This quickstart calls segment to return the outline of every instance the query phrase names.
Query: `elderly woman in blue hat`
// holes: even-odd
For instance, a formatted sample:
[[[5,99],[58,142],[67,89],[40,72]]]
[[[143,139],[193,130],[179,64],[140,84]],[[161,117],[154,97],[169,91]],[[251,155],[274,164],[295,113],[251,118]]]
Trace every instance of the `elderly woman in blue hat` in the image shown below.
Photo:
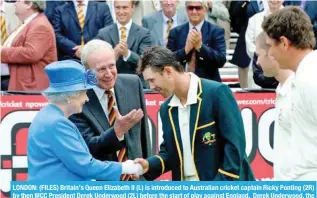
[[[98,82],[96,78],[95,73],[91,70],[86,71],[82,65],[74,61],[69,60],[52,63],[44,68],[50,80],[50,87],[45,90],[44,95],[48,98],[49,103],[45,108],[41,109],[34,119],[29,129],[28,144],[28,180],[89,180],[93,179],[100,180],[120,180],[121,174],[142,174],[142,167],[131,160],[122,163],[116,162],[100,161],[93,158],[85,142],[77,128],[72,122],[68,120],[68,117],[76,113],[80,113],[84,104],[88,99],[86,91],[94,87]]]

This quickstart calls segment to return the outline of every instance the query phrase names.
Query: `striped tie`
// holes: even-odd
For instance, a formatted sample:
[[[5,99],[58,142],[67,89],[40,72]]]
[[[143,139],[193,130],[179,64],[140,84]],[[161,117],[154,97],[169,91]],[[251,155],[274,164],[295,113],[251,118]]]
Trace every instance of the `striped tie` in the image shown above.
[[[120,28],[121,32],[121,38],[122,40],[126,40],[127,36],[126,33],[126,29],[127,31],[126,27],[122,27]]]
[[[78,13],[77,13],[80,26],[82,30],[81,45],[84,45],[83,28],[84,30],[85,18],[83,8],[84,5],[83,2],[78,2]]]
[[[115,106],[116,106],[114,97],[112,92],[108,90],[106,92],[108,100],[108,104],[107,106],[108,110],[108,114],[109,122],[110,126],[113,126],[115,119],[114,105]],[[125,146],[124,148],[117,152],[118,160],[118,162],[123,162],[127,160],[128,160],[127,150]],[[130,179],[130,175],[122,174],[120,178],[121,181],[127,181]]]
[[[172,29],[173,21],[173,19],[169,19],[167,22],[168,26],[166,31],[166,35],[165,42],[167,46],[168,38],[169,34],[171,29]]]
[[[0,16],[0,21],[1,27],[0,25],[1,29],[1,43],[3,44],[5,41],[7,37],[6,26],[6,22],[4,17],[2,16]]]

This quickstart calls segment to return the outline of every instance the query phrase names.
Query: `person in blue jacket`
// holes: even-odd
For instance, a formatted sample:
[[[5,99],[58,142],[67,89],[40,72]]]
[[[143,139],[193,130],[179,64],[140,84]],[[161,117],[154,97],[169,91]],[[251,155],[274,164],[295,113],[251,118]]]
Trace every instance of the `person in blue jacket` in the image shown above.
[[[28,180],[90,180],[94,179],[99,180],[120,180],[121,174],[133,174],[142,173],[142,166],[130,160],[121,163],[117,162],[100,161],[93,158],[85,142],[77,128],[68,118],[73,114],[80,113],[84,104],[88,99],[86,92],[97,85],[98,81],[93,70],[85,71],[84,67],[78,62],[70,60],[54,62],[44,68],[50,80],[50,86],[44,91],[44,95],[48,98],[49,104],[38,112],[29,128],[27,158],[28,156]]]

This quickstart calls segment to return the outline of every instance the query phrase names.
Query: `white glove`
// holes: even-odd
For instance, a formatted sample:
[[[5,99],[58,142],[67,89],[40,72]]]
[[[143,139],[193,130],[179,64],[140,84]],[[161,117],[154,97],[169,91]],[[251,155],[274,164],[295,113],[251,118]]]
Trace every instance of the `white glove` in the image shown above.
[[[136,174],[141,175],[143,174],[143,170],[142,166],[138,163],[136,163],[132,160],[128,160],[122,163],[122,174]]]

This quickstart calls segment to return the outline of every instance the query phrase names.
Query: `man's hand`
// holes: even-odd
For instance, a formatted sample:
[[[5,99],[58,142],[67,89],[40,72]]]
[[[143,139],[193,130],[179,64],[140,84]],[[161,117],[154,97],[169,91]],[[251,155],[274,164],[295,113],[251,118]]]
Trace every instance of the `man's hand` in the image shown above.
[[[75,56],[79,58],[81,58],[81,55],[83,47],[82,45],[77,45],[79,46],[75,46],[73,49],[75,52]]]
[[[123,40],[120,40],[120,44],[119,42],[122,51],[122,55],[125,57],[129,56],[128,55],[128,49],[129,51],[128,47],[127,42]]]
[[[129,112],[127,115],[123,116],[120,114],[116,106],[114,109],[116,117],[114,125],[114,130],[116,134],[116,136],[120,138],[130,129],[143,118],[144,115],[142,109],[135,110],[135,109]]]
[[[194,48],[198,51],[199,51],[202,45],[202,37],[201,32],[194,30],[192,32],[195,44],[194,43]]]
[[[116,60],[117,60],[123,55],[123,51],[122,51],[120,43],[116,45],[114,49]]]
[[[141,158],[137,158],[133,161],[136,163],[142,164],[141,165],[143,169],[143,173],[141,174],[146,174],[144,173],[148,172],[149,168],[149,162],[145,159]]]
[[[191,31],[190,31],[187,36],[185,48],[185,53],[188,54],[194,47],[194,39],[192,34]]]

